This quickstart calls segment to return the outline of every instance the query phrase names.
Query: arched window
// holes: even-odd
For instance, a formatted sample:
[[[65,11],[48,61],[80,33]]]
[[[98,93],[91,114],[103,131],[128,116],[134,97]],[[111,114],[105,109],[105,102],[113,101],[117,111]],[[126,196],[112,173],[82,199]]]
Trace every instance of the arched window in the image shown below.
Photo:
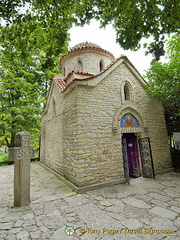
[[[122,117],[120,124],[120,127],[130,128],[139,127],[139,124],[137,120],[132,114],[128,113],[126,114]]]
[[[103,62],[104,61],[100,60],[99,65],[100,72],[103,70],[104,66],[103,67]]]
[[[56,115],[56,104],[54,96],[53,99],[53,115]]]
[[[78,60],[78,69],[79,71],[83,71],[83,65],[81,60]]]
[[[124,88],[124,100],[131,100],[130,97],[130,89],[127,83],[126,85],[125,83]]]

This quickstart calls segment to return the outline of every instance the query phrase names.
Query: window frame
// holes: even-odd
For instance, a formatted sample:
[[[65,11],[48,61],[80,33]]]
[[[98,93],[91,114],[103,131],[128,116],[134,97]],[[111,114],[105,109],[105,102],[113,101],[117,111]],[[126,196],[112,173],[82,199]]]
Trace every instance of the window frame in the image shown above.
[[[104,61],[101,59],[99,62],[99,71],[101,72],[104,68]]]
[[[83,72],[83,63],[81,59],[78,59],[77,64],[78,71]]]
[[[133,101],[133,90],[131,85],[127,80],[123,85],[122,91],[123,101]]]

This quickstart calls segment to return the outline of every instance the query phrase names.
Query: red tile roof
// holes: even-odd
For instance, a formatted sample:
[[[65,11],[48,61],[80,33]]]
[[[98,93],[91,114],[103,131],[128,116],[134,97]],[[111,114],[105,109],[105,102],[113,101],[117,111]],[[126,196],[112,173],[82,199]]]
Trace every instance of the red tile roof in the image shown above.
[[[94,49],[105,53],[109,55],[114,59],[114,55],[108,51],[104,49],[102,49],[99,45],[89,42],[85,41],[87,42],[83,42],[76,45],[69,50],[68,54],[63,55],[61,59],[60,60],[61,63],[62,59],[70,53],[81,50],[86,49]]]
[[[102,70],[99,74],[95,75],[86,72],[74,71],[70,72],[67,76],[68,77],[60,76],[55,77],[52,79],[55,83],[60,88],[61,92],[63,92],[75,81],[83,81],[91,79],[100,75],[107,71],[110,67],[114,65],[118,60],[123,59],[131,65],[137,73],[141,76],[140,74],[134,66],[129,60],[127,57],[122,55],[122,56],[111,62],[106,68]],[[70,78],[74,73],[77,77],[70,79],[72,80],[68,82],[68,78]],[[147,84],[147,82],[142,78],[143,82]],[[78,76],[78,75],[82,77],[84,78],[77,78]],[[41,112],[43,113],[45,110],[45,109]],[[45,106],[46,108],[46,105]]]
[[[70,85],[76,80],[85,80],[91,78],[92,78],[97,75],[94,75],[90,73],[78,71],[72,70],[66,77],[60,76],[58,76],[52,79],[57,83],[57,84],[62,92]]]
[[[68,88],[69,84],[70,85],[76,80],[87,80],[91,78],[93,78],[97,76],[102,74],[103,73],[108,69],[116,62],[120,59],[120,58],[113,61],[104,69],[98,74],[96,75],[94,75],[90,73],[85,72],[77,71],[74,70],[69,73],[66,77],[60,76],[59,78],[58,76],[52,79],[57,83],[57,84],[59,87],[62,93],[64,91]],[[73,75],[74,72],[76,77],[74,78],[70,81],[67,80]],[[84,77],[82,78],[78,78],[77,79],[78,75],[82,75]]]
[[[53,79],[59,88],[60,88],[61,92],[62,92],[67,88],[67,84],[64,80],[64,79],[60,77],[57,77],[53,78]]]
[[[129,60],[127,57],[122,55],[122,56],[118,58],[113,61],[108,65],[107,65],[105,69],[104,69],[99,73],[96,75],[91,74],[86,72],[74,71],[76,70],[71,71],[66,77],[60,76],[61,77],[56,77],[53,79],[57,84],[62,92],[64,92],[74,81],[78,80],[83,81],[91,79],[100,75],[107,71],[110,67],[114,65],[118,60],[123,59],[131,65],[136,71],[139,75],[141,75],[140,74],[134,66]],[[143,79],[145,83],[147,82]],[[73,76],[74,73],[74,78]]]
[[[74,51],[79,49],[88,48],[102,49],[100,46],[94,43],[93,43],[86,41],[87,42],[83,42],[78,44],[71,48],[71,51]]]

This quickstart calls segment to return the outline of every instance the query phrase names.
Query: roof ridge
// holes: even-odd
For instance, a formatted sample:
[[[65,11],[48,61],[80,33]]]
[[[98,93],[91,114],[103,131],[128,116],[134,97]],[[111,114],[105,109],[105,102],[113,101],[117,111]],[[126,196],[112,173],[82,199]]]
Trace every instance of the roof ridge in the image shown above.
[[[96,48],[100,49],[102,48],[98,45],[94,43],[86,41],[87,42],[82,42],[78,44],[77,44],[70,49],[72,51],[77,50],[75,49],[88,48]]]

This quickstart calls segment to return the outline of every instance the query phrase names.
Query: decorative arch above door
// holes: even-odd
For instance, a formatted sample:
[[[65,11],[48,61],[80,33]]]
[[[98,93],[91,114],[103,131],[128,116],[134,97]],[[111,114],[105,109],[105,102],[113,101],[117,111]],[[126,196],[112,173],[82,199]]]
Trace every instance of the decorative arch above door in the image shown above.
[[[132,131],[130,132],[144,132],[144,128],[145,128],[143,119],[142,119],[141,115],[137,106],[132,102],[130,107],[128,103],[124,104],[117,109],[116,109],[115,113],[113,117],[112,125],[112,129],[120,129],[121,132],[129,132],[130,128]],[[129,114],[130,114],[130,118],[134,123],[134,127],[132,126],[130,127],[124,126],[124,122],[126,122],[127,116]]]

